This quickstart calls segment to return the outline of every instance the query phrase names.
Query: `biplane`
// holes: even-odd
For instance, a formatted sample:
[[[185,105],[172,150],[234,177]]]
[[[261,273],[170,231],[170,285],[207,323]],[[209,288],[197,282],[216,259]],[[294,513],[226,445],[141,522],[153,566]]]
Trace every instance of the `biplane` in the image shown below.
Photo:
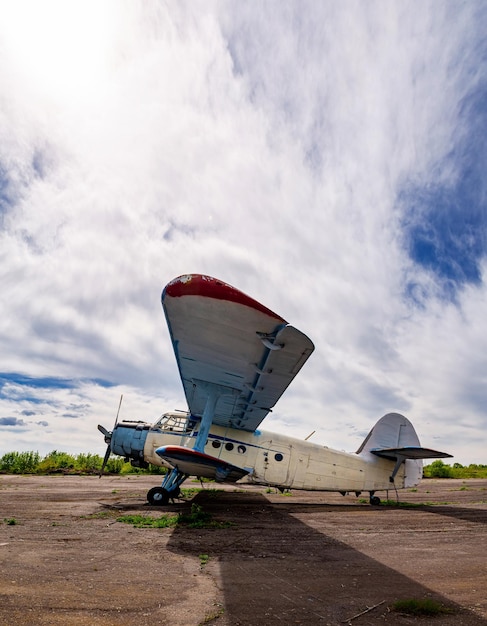
[[[422,479],[422,459],[450,457],[449,454],[422,447],[412,423],[400,414],[390,413],[379,419],[355,454],[340,452],[316,443],[262,430],[260,425],[313,352],[315,346],[307,336],[268,308],[226,283],[206,275],[190,274],[173,279],[163,290],[162,302],[188,407],[188,411],[170,411],[155,422],[116,420],[111,432],[99,424],[107,446],[101,474],[111,454],[120,455],[137,467],[164,466],[168,469],[161,484],[147,492],[148,503],[160,506],[179,496],[181,484],[189,476],[213,479],[219,482],[243,482],[285,489],[314,490],[357,494],[368,493],[371,505],[381,504],[376,492],[412,487]]]

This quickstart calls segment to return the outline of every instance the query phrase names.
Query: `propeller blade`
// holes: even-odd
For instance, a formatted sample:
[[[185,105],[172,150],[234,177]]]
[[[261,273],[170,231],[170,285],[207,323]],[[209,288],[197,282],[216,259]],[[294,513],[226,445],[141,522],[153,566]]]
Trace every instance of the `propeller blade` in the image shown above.
[[[111,435],[110,431],[109,431],[103,426],[99,424],[97,427],[100,432],[106,437],[112,436]]]
[[[98,430],[104,435],[105,441],[108,445],[99,474],[99,478],[101,478],[111,453],[111,441],[113,433],[117,426],[120,410],[123,398],[123,394],[122,393],[120,399],[113,430],[109,431],[103,426],[98,424]]]
[[[107,447],[107,448],[99,474],[99,478],[103,477],[102,476],[107,463],[110,455],[111,453],[111,447],[110,442]]]
[[[117,412],[116,416],[115,425],[114,423],[114,428],[117,426],[120,410],[123,398],[123,394],[121,394],[121,395]]]

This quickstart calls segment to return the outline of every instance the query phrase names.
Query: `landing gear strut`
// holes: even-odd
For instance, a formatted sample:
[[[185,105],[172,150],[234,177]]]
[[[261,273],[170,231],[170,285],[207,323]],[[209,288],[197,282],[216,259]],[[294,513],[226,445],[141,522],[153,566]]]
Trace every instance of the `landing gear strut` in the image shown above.
[[[154,487],[149,490],[147,494],[147,499],[150,505],[155,506],[161,506],[169,504],[169,500],[173,500],[180,495],[180,486],[187,477],[189,475],[181,473],[177,468],[173,468],[170,472],[167,473],[162,483],[161,487]]]

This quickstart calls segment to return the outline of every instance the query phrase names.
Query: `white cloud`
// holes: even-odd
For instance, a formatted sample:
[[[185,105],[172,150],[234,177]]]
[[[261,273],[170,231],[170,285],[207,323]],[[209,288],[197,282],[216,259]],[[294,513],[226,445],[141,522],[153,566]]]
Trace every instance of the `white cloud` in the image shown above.
[[[318,349],[265,426],[289,424],[290,431],[304,437],[316,428],[315,440],[344,449],[355,449],[376,418],[390,410],[401,410],[415,423],[424,443],[451,451],[465,461],[485,462],[485,401],[483,396],[485,289],[483,285],[461,291],[459,307],[428,297],[422,310],[405,297],[406,280],[429,295],[438,291],[434,276],[411,262],[403,245],[401,191],[408,180],[425,186],[460,176],[455,160],[440,168],[457,140],[468,131],[458,116],[462,100],[486,79],[479,66],[483,5],[454,7],[448,2],[340,4],[332,3],[117,3],[49,3],[3,3],[0,9],[0,136],[1,284],[7,312],[0,318],[0,369],[6,372],[109,380],[129,390],[138,411],[150,407],[151,417],[182,402],[182,393],[160,303],[160,291],[173,276],[194,271],[217,276],[258,299],[310,335]],[[91,408],[74,422],[48,406],[31,419],[32,431],[2,442],[2,447],[50,445],[54,436],[62,443],[76,440],[80,450],[103,448],[95,422],[114,411],[105,389],[90,386],[71,400],[61,391],[55,393],[61,408],[85,403]],[[26,405],[0,402],[0,416],[20,415]]]

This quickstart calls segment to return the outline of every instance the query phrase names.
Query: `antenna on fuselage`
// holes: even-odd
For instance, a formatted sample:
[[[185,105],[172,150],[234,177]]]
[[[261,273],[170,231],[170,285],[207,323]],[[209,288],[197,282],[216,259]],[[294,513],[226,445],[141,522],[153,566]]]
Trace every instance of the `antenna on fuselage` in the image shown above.
[[[305,441],[309,440],[315,433],[316,432],[315,430],[311,432],[305,439]]]

